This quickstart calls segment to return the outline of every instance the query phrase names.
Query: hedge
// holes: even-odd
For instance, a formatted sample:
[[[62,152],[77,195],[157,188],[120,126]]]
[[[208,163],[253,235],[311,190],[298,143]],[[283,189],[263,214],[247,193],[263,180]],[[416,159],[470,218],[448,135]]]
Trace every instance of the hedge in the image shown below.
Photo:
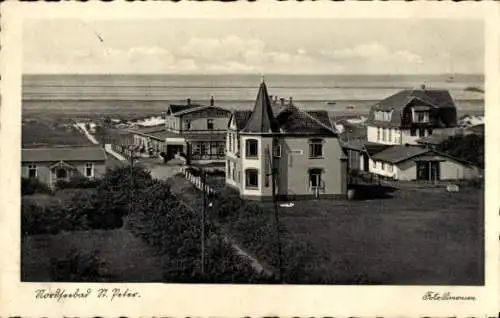
[[[199,215],[179,201],[171,192],[167,184],[161,182],[141,190],[132,213],[128,216],[126,226],[133,233],[144,240],[148,244],[156,248],[165,258],[164,279],[170,282],[189,283],[187,282],[248,283],[260,280],[260,276],[254,273],[249,264],[242,258],[236,255],[230,246],[224,242],[221,235],[210,221],[205,224],[206,243],[205,256],[206,254],[205,275],[201,275],[201,220]]]
[[[32,195],[37,193],[48,194],[52,193],[51,189],[45,184],[41,182],[36,178],[21,178],[21,194],[24,195]]]

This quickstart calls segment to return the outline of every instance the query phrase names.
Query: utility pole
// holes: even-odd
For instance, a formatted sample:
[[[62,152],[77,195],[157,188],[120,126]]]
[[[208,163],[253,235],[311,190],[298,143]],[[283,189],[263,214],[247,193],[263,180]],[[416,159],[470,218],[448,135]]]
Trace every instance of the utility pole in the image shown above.
[[[270,155],[271,170],[272,188],[272,196],[274,208],[274,213],[276,232],[277,238],[278,258],[277,258],[279,274],[279,281],[284,282],[283,276],[282,261],[282,254],[281,247],[280,232],[279,213],[278,206],[276,190],[276,175],[278,172],[276,166],[276,160],[274,157],[274,150],[276,146],[276,141],[273,137],[273,144],[272,142],[273,149]]]
[[[130,171],[130,193],[129,200],[132,200],[133,196],[134,186],[134,177],[133,173],[134,157],[134,152],[133,147],[130,147],[130,155],[129,159]],[[135,204],[131,201],[130,205],[130,209],[129,214],[132,214],[133,212],[133,204]]]
[[[201,168],[201,174],[200,174],[202,181],[202,186],[203,202],[202,206],[201,223],[201,272],[203,276],[205,272],[205,224],[206,202],[206,178],[207,174],[205,170]]]

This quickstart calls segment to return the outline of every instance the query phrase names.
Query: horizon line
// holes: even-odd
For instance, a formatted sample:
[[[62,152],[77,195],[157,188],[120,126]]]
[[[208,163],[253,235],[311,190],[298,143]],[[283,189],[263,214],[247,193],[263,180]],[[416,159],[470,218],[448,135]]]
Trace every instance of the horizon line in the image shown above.
[[[44,75],[42,76],[53,75],[57,76],[68,75],[95,76],[95,75],[104,76],[128,75],[159,76],[166,75],[189,76],[222,76],[235,75],[240,76],[244,75],[249,76],[257,76],[261,77],[262,73],[31,73],[25,72],[27,73],[21,73],[22,76],[37,76]],[[450,76],[473,75],[485,76],[485,73],[480,73],[476,72],[470,73],[461,73],[457,72],[453,73],[447,72],[441,73],[398,73],[394,74],[386,73],[264,73],[267,76],[281,75],[294,76],[426,76],[445,75]]]

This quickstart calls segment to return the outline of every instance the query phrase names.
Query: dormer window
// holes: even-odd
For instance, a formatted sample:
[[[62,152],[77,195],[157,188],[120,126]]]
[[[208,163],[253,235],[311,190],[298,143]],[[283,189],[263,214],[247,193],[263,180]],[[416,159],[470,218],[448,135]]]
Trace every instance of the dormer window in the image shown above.
[[[429,107],[427,106],[415,106],[412,110],[413,119],[412,117],[414,123],[428,123],[430,118],[429,111]]]
[[[380,121],[390,121],[392,116],[392,111],[375,111],[374,116],[375,120]]]

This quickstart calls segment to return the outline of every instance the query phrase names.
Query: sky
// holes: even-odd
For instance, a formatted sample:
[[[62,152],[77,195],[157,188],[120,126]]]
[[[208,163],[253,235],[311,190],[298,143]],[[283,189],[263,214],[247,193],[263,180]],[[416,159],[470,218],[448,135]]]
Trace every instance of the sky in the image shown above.
[[[482,21],[478,20],[376,19],[238,19],[166,19],[162,20],[118,20],[96,21],[70,20],[26,20],[23,26],[23,73],[34,74],[248,74],[401,74],[484,73],[484,34]]]

